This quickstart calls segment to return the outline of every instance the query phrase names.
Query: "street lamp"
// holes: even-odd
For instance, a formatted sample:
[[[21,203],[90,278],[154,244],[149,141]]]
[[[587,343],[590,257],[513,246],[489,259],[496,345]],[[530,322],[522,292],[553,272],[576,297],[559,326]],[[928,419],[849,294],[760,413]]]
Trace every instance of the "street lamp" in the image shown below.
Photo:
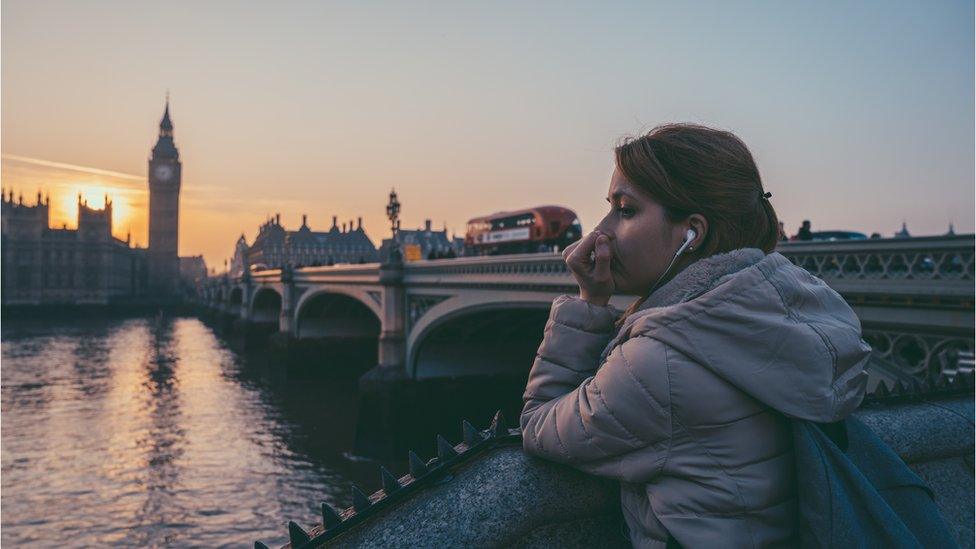
[[[399,230],[400,226],[399,215],[401,205],[397,198],[396,190],[392,188],[389,198],[389,202],[386,208],[387,216],[391,223],[391,228],[392,236],[390,250],[390,261],[400,261],[402,258],[399,248]]]
[[[401,205],[399,202],[394,188],[389,195],[389,202],[386,208],[388,218],[391,222],[391,229],[395,237],[399,227],[399,214]]]

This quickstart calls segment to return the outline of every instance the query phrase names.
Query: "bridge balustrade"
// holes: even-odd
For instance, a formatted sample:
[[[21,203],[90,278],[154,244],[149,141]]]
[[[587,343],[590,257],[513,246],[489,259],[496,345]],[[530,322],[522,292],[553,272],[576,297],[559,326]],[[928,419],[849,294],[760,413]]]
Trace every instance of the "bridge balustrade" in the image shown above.
[[[924,237],[904,239],[879,239],[823,242],[782,242],[776,249],[794,263],[829,283],[834,282],[842,289],[860,289],[879,293],[903,291],[907,288],[929,294],[972,295],[974,275],[974,238],[972,234],[946,237]],[[475,275],[528,276],[547,275],[572,284],[572,279],[559,253],[538,253],[428,260],[405,263],[404,269],[408,276],[420,279],[433,275],[463,277]],[[379,263],[306,267],[294,270],[295,280],[301,282],[334,281],[375,283],[379,272]],[[255,283],[280,281],[281,269],[252,272],[249,277]],[[869,281],[868,285],[852,286],[843,282]],[[231,285],[240,283],[240,277],[230,281]]]
[[[796,264],[826,282],[834,289],[850,299],[852,295],[860,295],[866,300],[882,301],[901,300],[910,307],[919,299],[931,305],[943,305],[954,300],[965,309],[972,305],[974,273],[974,243],[973,234],[949,237],[932,237],[831,242],[784,243],[777,250]]]
[[[925,237],[906,239],[881,239],[823,242],[783,242],[775,249],[797,265],[832,285],[840,285],[839,291],[847,289],[881,293],[906,291],[945,295],[972,295],[972,282],[974,278],[974,235],[947,237]],[[413,262],[405,265],[408,276],[420,277],[434,275],[468,276],[473,275],[554,275],[563,277],[568,284],[573,282],[560,253],[498,255]],[[853,281],[867,281],[866,284],[849,284]]]

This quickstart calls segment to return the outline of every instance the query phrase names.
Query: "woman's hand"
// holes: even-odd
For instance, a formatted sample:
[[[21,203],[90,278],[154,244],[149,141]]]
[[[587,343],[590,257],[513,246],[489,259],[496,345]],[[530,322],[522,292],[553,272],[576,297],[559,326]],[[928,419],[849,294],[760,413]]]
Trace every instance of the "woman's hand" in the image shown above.
[[[562,256],[572,274],[580,287],[580,298],[595,305],[605,306],[614,292],[614,284],[610,269],[611,250],[608,236],[594,230],[583,238],[566,247],[562,252]]]

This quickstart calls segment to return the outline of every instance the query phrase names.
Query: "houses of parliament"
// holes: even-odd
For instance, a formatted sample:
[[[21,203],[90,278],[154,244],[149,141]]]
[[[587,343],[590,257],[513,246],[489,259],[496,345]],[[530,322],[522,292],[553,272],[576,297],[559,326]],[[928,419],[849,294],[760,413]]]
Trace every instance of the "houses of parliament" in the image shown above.
[[[92,208],[79,196],[77,229],[50,228],[50,199],[38,192],[34,204],[25,204],[22,194],[15,199],[12,191],[3,191],[0,221],[2,284],[2,305],[109,304],[131,300],[179,297],[182,290],[181,263],[185,274],[197,278],[207,275],[201,257],[179,258],[178,253],[179,198],[182,167],[173,137],[168,100],[159,127],[159,135],[148,162],[149,208],[149,248],[132,247],[128,238],[122,241],[112,235],[112,201],[107,195],[103,209]]]

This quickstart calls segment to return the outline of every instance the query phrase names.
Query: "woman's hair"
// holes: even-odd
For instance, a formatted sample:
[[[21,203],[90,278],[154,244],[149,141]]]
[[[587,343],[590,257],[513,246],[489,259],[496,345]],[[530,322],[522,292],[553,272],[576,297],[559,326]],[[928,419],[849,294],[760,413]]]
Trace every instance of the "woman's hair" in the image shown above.
[[[779,239],[779,225],[776,213],[770,202],[762,196],[764,192],[759,172],[751,154],[743,141],[730,132],[693,124],[676,123],[658,126],[644,136],[625,139],[615,150],[617,168],[628,180],[662,205],[667,219],[672,223],[681,222],[696,212],[708,219],[708,230],[703,241],[698,243],[690,256],[699,259],[745,247],[758,248],[769,254],[774,250]],[[641,296],[618,321],[618,326],[643,303],[647,296]]]

